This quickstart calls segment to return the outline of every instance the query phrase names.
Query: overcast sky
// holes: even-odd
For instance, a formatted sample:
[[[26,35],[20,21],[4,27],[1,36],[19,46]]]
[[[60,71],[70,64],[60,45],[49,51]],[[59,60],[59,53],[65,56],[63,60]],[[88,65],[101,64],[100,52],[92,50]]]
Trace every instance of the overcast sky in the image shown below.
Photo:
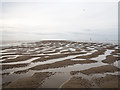
[[[39,2],[35,2],[34,1],[32,2],[2,2],[2,19],[3,27],[1,24],[0,29],[2,32],[3,30],[3,40],[32,40],[53,39],[57,39],[78,40],[90,40],[91,37],[92,39],[93,40],[117,40],[118,38],[118,3],[116,2],[104,2],[100,0],[98,1],[100,2],[80,2],[80,0],[61,0],[63,1],[57,0],[39,0]]]

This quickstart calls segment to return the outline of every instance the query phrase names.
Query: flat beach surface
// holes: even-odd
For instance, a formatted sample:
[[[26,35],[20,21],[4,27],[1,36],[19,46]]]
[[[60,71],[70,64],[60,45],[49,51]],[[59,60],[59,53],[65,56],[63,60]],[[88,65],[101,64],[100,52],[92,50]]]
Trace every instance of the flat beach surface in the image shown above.
[[[2,86],[4,88],[61,88],[59,89],[66,88],[118,88],[118,84],[120,68],[118,64],[119,60],[119,58],[118,45],[116,45],[108,43],[102,43],[84,42],[80,42],[53,40],[54,41],[47,40],[43,41],[27,43],[23,43],[20,45],[14,46],[10,46],[2,49],[1,51],[2,55],[0,59],[0,63],[2,64]]]

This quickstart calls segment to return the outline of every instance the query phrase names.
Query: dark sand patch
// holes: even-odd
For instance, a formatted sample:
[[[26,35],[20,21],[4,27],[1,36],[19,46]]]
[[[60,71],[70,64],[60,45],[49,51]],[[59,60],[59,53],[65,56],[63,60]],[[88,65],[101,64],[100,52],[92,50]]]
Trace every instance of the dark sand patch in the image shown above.
[[[119,55],[116,53],[120,53],[120,51],[118,50],[113,51],[111,54],[114,55]]]
[[[39,59],[34,60],[33,62],[37,62],[46,61],[52,59],[54,59],[66,57],[72,55],[85,54],[87,52],[73,52],[75,53],[62,54],[52,55],[48,55],[48,57],[42,57]]]
[[[6,51],[2,52],[3,54],[6,53],[13,53],[17,51],[18,50],[11,50],[13,49]]]
[[[67,51],[63,51],[60,53],[71,53],[71,51],[69,50]]]
[[[8,63],[13,62],[24,61],[28,59],[30,59],[36,56],[24,55],[24,56],[20,56],[16,58],[12,59],[7,59],[4,61],[1,62],[4,63]]]
[[[93,50],[87,49],[84,51],[88,51],[88,52]]]
[[[47,61],[47,60],[59,58],[60,58],[68,56],[64,54],[59,54],[57,55],[49,55],[48,57],[44,57],[44,56],[39,59],[34,60],[33,62],[38,62]]]
[[[92,87],[92,86],[91,82],[81,77],[72,77],[69,81],[62,86],[61,89],[62,90],[63,87],[63,89],[66,88],[88,88]]]
[[[7,59],[9,57],[6,56],[4,57],[0,58],[2,59]]]
[[[80,48],[76,48],[75,47],[76,51],[81,51],[81,49]]]
[[[11,46],[3,48],[1,50],[11,49],[15,49]],[[14,45],[14,47],[15,47],[15,46]]]
[[[105,53],[103,52],[107,51],[103,49],[104,50],[99,50],[89,55],[83,56],[79,56],[74,59],[80,58],[87,59],[88,59],[99,56],[100,55]]]
[[[24,63],[26,64],[14,64],[6,65],[2,65],[2,70],[8,69],[17,68],[24,67],[28,65],[28,63]]]
[[[68,56],[73,55],[85,54],[88,52],[70,52],[72,53],[64,54]]]
[[[116,46],[117,45],[112,45],[108,47],[107,48],[107,49],[114,50]]]
[[[63,60],[65,61],[60,61],[50,64],[46,64],[33,67],[28,70],[27,68],[27,70],[23,70],[14,72],[14,73],[19,74],[28,72],[30,70],[40,70],[53,68],[57,68],[64,67],[76,64],[84,64],[95,63],[98,61],[90,60],[85,60],[81,61],[83,60],[79,61],[67,60]]]
[[[11,74],[9,73],[2,73],[2,76]]]
[[[85,49],[86,51],[87,47],[85,46],[80,49]]]
[[[28,70],[22,70],[14,72],[16,74],[23,74],[28,72],[30,70],[26,69]]]
[[[109,72],[113,72],[120,71],[120,69],[112,65],[103,65],[105,66],[95,67],[88,69],[80,71],[73,71],[69,72],[72,74],[70,75],[74,75],[80,72],[81,73],[89,75],[90,74],[103,73]]]
[[[108,75],[108,74],[104,77],[94,79],[95,83],[101,88],[119,88],[119,84],[120,76],[116,75]]]
[[[105,77],[95,78],[92,79],[92,81],[87,81],[89,80],[84,79],[81,77],[75,77],[71,78],[68,82],[63,85],[62,88],[90,88],[95,87],[92,85],[96,85],[100,88],[119,88],[119,84],[120,76],[118,75],[113,75],[107,74]],[[93,80],[95,84],[92,84]]]
[[[112,55],[108,55],[107,57],[106,55],[106,59],[101,61],[104,63],[108,63],[111,64],[115,62],[116,61],[118,61],[118,58]]]
[[[49,50],[47,50],[44,52],[42,53],[44,54],[48,54],[57,53],[61,50],[58,50],[52,51],[57,48],[53,48]]]
[[[69,59],[69,60],[60,61],[50,64],[39,65],[26,70],[23,70],[14,72],[14,73],[19,74],[28,72],[30,70],[42,70],[46,69],[55,68],[65,67],[70,65],[79,64],[84,64],[95,63],[98,61],[90,60],[85,60],[77,61],[73,61]]]
[[[4,88],[12,82],[7,82],[2,84],[2,88]]]
[[[68,60],[60,61],[50,64],[39,65],[34,67],[30,68],[30,70],[40,70],[44,69],[53,68],[65,67],[69,65],[80,64],[85,64],[92,63],[96,63],[98,61],[90,60],[83,60],[77,61],[73,61],[69,59]]]
[[[43,54],[47,54],[58,53],[56,51],[53,51],[49,52],[43,52]]]
[[[38,72],[40,73],[35,73],[33,76],[25,78],[22,78],[12,82],[5,87],[3,88],[37,88],[40,87],[38,88],[43,87],[41,86],[44,81],[44,79],[45,79],[51,76],[53,74],[50,72]]]
[[[1,56],[6,56],[10,55],[8,56],[13,55],[17,55],[19,54],[10,53],[12,54],[7,53],[9,54],[3,54],[2,52]]]

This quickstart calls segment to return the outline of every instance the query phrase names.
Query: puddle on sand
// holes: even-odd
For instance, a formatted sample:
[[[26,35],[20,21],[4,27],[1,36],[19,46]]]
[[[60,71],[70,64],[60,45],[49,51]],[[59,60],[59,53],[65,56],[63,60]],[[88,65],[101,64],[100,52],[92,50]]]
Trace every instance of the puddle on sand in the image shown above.
[[[20,56],[21,56],[23,55],[19,55],[15,54],[17,55],[7,55],[3,56],[1,55],[0,59],[4,58],[5,57],[8,59],[14,59]]]
[[[114,61],[113,65],[119,68],[120,68],[120,60],[115,62]]]
[[[105,58],[106,58],[107,55],[111,55],[109,54],[114,50],[107,50],[105,53],[105,55],[100,55],[94,59],[98,61],[99,62],[88,64],[90,63],[86,64],[77,64],[70,66],[59,68],[50,69],[44,70],[42,71],[46,71],[57,72],[68,72],[76,70],[76,71],[88,69],[94,67],[96,67],[104,65],[109,65],[106,63],[100,62]],[[96,58],[100,57],[99,58],[99,59]],[[93,58],[90,59],[93,60]]]
[[[118,72],[111,73],[107,72],[102,74],[98,74],[86,75],[82,73],[79,73],[76,75],[71,76],[70,73],[64,72],[66,73],[62,72],[64,73],[57,73],[49,78],[45,79],[45,80],[43,84],[43,88],[59,88],[71,78],[71,77],[76,76],[84,78],[89,80],[90,81],[95,78],[104,77],[108,74],[115,75],[119,75]],[[98,87],[93,81],[94,86],[95,87],[93,88]]]
[[[99,88],[97,84],[94,82],[93,83],[93,79],[98,78],[104,77],[109,74],[110,75],[120,75],[119,72],[111,72],[113,73],[109,72],[104,72],[106,73],[99,74],[95,74],[87,75],[82,73],[78,73],[78,74],[72,76],[80,77],[84,78],[90,81],[92,81],[92,85],[94,85],[93,88]]]
[[[23,56],[21,55],[10,55],[9,54],[8,59],[14,59],[20,56]]]
[[[69,74],[71,71],[76,71],[88,69],[92,67],[102,66],[103,65],[107,65],[105,64],[93,63],[95,64],[91,63],[93,64],[78,64],[70,66],[59,68],[48,69],[42,70],[30,70],[26,73],[20,74],[13,74],[15,73],[8,75],[4,76],[3,78],[3,82],[13,81],[17,79],[31,76],[36,72],[55,72],[53,73],[58,72],[64,72]],[[55,77],[57,74],[54,76]]]
[[[71,77],[70,73],[62,72],[58,73],[54,73],[56,74],[51,76],[50,77],[45,79],[44,83],[42,84],[42,88],[57,88],[61,86],[59,85],[61,85],[67,80]]]
[[[68,74],[72,71],[78,71],[88,69],[94,67],[102,66],[103,65],[108,65],[106,63],[98,62],[95,63],[87,64],[77,64],[70,66],[68,66],[60,68],[47,69],[43,70],[29,70],[27,73],[23,74],[11,74],[7,76],[6,75],[3,79],[3,82],[13,81],[19,78],[28,77],[28,76],[32,76],[32,74],[34,74],[36,72],[66,72],[64,73],[60,74],[62,73],[57,74],[57,73],[54,75],[49,78],[51,79],[46,79],[45,82],[44,86],[42,87],[51,87],[49,86],[53,87],[53,86],[49,85],[52,83],[48,84],[48,82],[54,82],[55,84],[56,80],[55,78],[62,78],[64,75],[64,78],[62,79],[60,83],[59,83],[55,86],[54,87],[56,87],[60,86],[61,83],[64,83],[62,81],[65,81],[69,79],[70,78],[70,74]],[[25,68],[21,69],[22,70]],[[10,70],[13,71],[15,70]],[[55,79],[55,83],[54,81]],[[46,81],[47,80],[47,83]]]
[[[105,59],[106,59],[106,56],[111,55],[111,53],[115,50],[109,50],[105,51],[105,54],[101,55],[97,56],[99,57],[91,58],[91,60],[95,60],[99,62],[100,62]]]
[[[38,65],[49,64],[54,63],[59,61],[63,61],[63,60],[75,58],[75,57],[80,56],[92,54],[94,51],[95,53],[95,50],[90,53],[83,54],[77,55],[73,55],[62,58],[53,59],[41,62],[33,63],[33,62],[28,65],[29,66],[24,67],[16,68],[3,70],[3,73],[12,72],[14,72],[22,70],[26,70],[33,67]]]
[[[41,58],[39,57],[34,57],[36,58],[32,58],[25,61],[14,62],[8,63],[2,63],[2,65],[6,65],[17,64],[22,64],[29,63],[35,60]]]
[[[5,61],[7,59],[3,59],[1,60],[0,61],[0,65],[2,65],[2,61]]]
[[[75,61],[85,60],[87,59],[72,59],[70,60]]]
[[[77,64],[73,65],[60,68],[56,68],[52,69],[41,70],[41,71],[48,72],[64,72],[77,71],[88,69],[94,67],[96,67],[104,65],[109,65],[105,63],[92,63],[90,64]]]
[[[100,73],[96,74],[92,74],[88,75],[82,73],[78,73],[78,74],[72,76],[78,76],[86,79],[91,80],[95,78],[105,77],[107,74],[114,75],[120,75],[119,72],[104,72],[106,73],[98,74]]]

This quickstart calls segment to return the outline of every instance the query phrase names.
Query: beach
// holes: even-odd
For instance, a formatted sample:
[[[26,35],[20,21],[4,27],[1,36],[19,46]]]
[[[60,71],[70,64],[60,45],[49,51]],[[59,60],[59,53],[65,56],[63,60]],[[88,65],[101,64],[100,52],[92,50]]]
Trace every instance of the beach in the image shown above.
[[[1,49],[1,54],[0,63],[2,66],[2,74],[1,72],[2,78],[2,88],[54,88],[58,88],[62,89],[67,88],[117,88],[119,87],[118,82],[120,78],[119,76],[120,68],[118,64],[119,62],[119,55],[120,53],[117,44],[107,43],[86,42],[69,41],[65,40],[42,40],[44,41],[40,41],[32,42],[22,43],[18,45],[8,46]]]

